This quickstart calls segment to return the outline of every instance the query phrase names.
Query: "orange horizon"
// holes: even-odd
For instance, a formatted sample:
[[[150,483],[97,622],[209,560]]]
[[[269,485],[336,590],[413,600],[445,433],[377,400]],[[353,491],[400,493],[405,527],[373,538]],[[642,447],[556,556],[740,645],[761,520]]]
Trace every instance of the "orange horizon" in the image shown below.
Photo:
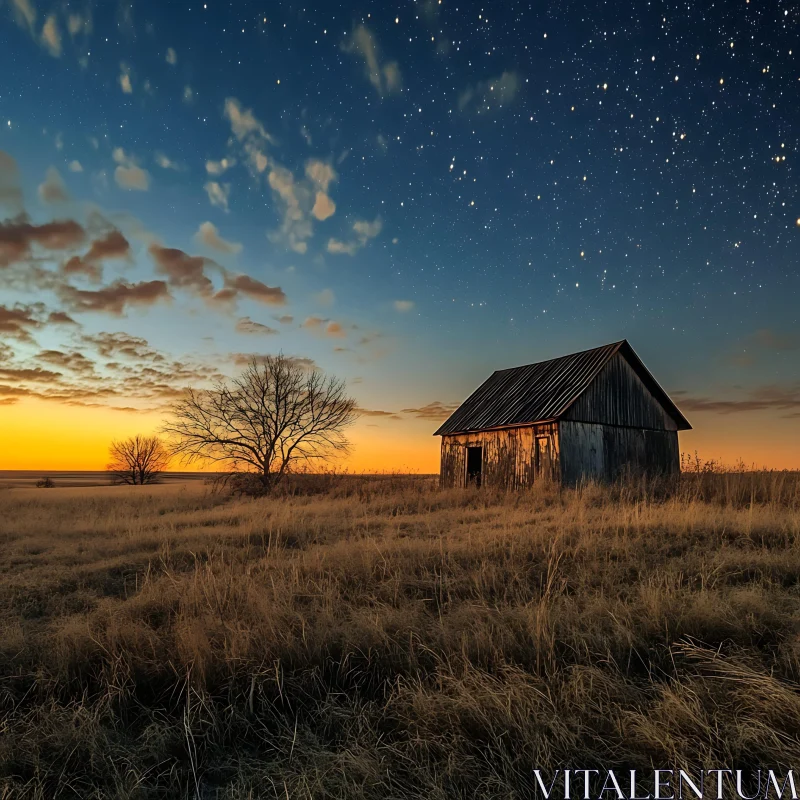
[[[108,460],[108,447],[111,441],[139,433],[150,434],[156,432],[163,418],[159,412],[123,412],[104,407],[66,406],[40,400],[26,400],[3,408],[5,432],[1,443],[0,471],[104,471]],[[741,423],[741,415],[704,413],[691,415],[695,429],[680,435],[680,451],[693,457],[696,450],[702,460],[714,460],[731,467],[740,460],[757,469],[800,470],[800,458],[795,438],[788,435],[780,417],[760,412],[758,425]],[[440,440],[432,435],[437,426],[436,421],[413,419],[377,424],[363,417],[348,433],[353,446],[351,457],[330,464],[335,470],[361,474],[375,473],[384,474],[398,473],[439,474]],[[198,473],[224,471],[217,468],[182,465],[177,460],[169,471]]]

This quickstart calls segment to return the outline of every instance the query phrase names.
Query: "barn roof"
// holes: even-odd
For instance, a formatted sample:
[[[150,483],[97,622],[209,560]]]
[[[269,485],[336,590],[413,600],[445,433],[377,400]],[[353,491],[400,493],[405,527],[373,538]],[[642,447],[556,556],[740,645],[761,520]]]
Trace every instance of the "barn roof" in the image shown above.
[[[496,371],[441,425],[434,435],[452,434],[478,430],[536,423],[560,418],[589,386],[612,357],[618,353],[624,357],[651,393],[675,422],[679,430],[691,429],[690,424],[651,374],[626,340],[534,364]]]

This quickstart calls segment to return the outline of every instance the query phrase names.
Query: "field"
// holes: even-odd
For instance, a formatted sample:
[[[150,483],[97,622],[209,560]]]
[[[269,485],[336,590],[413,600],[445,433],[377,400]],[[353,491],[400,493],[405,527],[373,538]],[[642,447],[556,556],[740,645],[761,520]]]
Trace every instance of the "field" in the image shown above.
[[[800,475],[788,473],[686,476],[677,490],[626,486],[559,491],[550,487],[509,495],[482,490],[438,491],[433,478],[340,478],[312,492],[261,499],[229,497],[198,481],[151,487],[16,488],[0,491],[0,797],[62,798],[523,798],[535,796],[533,768],[798,768],[800,757]]]

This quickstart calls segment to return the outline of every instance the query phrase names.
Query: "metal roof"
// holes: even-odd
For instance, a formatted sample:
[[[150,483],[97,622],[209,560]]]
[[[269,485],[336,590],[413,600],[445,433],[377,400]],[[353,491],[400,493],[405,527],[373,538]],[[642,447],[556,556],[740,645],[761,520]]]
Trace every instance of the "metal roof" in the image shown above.
[[[611,344],[550,360],[494,372],[439,428],[434,435],[440,435],[541,422],[559,419],[590,385],[610,359],[618,352],[625,358],[649,390],[682,430],[691,429],[688,422],[635,353],[626,339]]]

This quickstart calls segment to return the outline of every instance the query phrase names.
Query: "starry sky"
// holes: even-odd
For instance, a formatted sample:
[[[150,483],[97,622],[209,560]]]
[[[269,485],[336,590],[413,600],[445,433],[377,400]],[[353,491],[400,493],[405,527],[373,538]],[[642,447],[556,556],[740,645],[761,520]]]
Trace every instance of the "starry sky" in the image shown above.
[[[182,389],[236,374],[251,354],[284,353],[343,378],[361,408],[349,470],[438,471],[437,426],[491,372],[627,338],[694,426],[680,446],[701,456],[780,468],[800,466],[800,200],[795,160],[800,146],[800,6],[789,2],[510,2],[485,4],[447,0],[368,4],[300,3],[0,0],[0,388],[0,469],[102,469],[110,437],[156,430],[166,406]]]

